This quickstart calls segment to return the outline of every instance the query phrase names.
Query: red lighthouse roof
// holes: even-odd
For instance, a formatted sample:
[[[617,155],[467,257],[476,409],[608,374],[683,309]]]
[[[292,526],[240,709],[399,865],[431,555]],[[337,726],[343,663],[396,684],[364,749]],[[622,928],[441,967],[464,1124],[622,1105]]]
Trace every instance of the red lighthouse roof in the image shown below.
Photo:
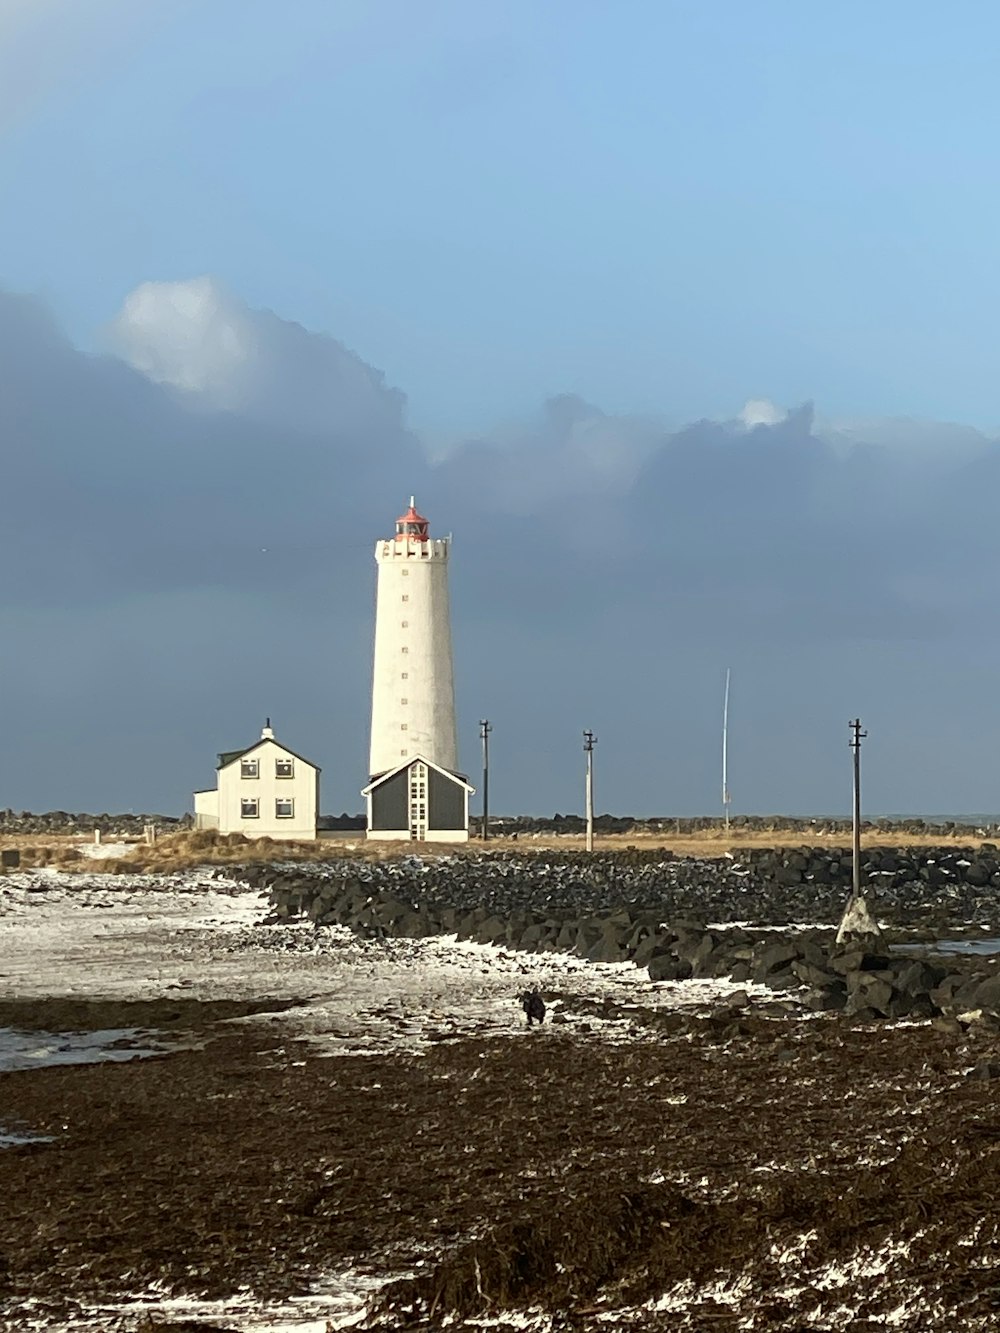
[[[396,520],[396,540],[428,541],[429,537],[429,521],[416,510],[414,497],[410,496],[410,508]]]

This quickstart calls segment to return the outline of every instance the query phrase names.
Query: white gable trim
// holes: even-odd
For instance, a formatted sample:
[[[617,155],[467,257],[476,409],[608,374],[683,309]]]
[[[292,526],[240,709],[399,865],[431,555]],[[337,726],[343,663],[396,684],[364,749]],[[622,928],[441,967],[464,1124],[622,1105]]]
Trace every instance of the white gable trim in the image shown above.
[[[252,756],[263,747],[270,745],[282,754],[298,761],[315,772],[319,772],[320,768],[296,752],[289,749],[273,738],[267,737],[260,740],[254,745],[239,753],[225,765],[216,771],[223,772],[230,767]]]
[[[380,785],[402,771],[406,770],[415,762],[422,762],[443,776],[463,787],[469,795],[475,794],[475,788],[458,775],[436,764],[420,754],[416,754],[404,760],[395,767],[373,779],[368,786],[361,790],[361,795],[367,797]]]

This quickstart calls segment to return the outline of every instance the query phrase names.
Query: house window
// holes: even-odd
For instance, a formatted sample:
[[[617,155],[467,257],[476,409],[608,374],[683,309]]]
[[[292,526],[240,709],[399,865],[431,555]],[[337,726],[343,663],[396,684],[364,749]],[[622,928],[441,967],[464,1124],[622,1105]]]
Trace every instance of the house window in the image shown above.
[[[259,817],[259,802],[257,798],[241,798],[241,818],[246,819]]]
[[[404,567],[401,571],[402,577],[409,577],[409,570]]]
[[[406,654],[408,653],[408,646],[402,646],[401,649],[401,653]]]
[[[287,758],[277,758],[275,761],[275,777],[281,779],[290,779],[294,777],[294,760]]]
[[[408,724],[403,722],[400,726],[400,731],[404,731],[408,730]]]
[[[401,757],[405,757],[408,755],[408,751],[405,749],[401,749],[400,754]]]
[[[408,672],[405,671],[401,673],[401,679],[405,680],[408,679]]]
[[[404,603],[409,601],[409,595],[407,594],[403,594],[401,599]]]
[[[280,797],[275,799],[275,814],[276,818],[290,818],[294,817],[294,802],[293,798],[282,798]]]
[[[401,705],[407,705],[408,703],[408,698],[404,697],[400,700]]]
[[[241,779],[257,779],[259,776],[259,763],[257,759],[245,759],[241,761]]]

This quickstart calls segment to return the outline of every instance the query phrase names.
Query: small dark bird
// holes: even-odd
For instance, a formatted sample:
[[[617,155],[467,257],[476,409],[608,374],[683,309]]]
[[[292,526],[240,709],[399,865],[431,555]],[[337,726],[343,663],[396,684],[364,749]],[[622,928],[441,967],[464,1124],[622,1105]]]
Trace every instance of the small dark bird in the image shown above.
[[[536,989],[522,993],[521,1000],[522,1006],[527,1018],[527,1025],[530,1029],[536,1019],[540,1025],[544,1020],[546,1009],[540,992]]]

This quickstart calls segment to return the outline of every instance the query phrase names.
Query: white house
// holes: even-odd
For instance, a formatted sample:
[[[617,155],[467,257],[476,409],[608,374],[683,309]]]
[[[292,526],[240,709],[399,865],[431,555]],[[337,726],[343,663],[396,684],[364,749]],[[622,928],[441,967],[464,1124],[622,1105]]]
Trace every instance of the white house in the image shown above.
[[[242,750],[219,753],[217,769],[217,788],[194,792],[194,822],[197,829],[215,829],[224,834],[241,833],[249,838],[314,839],[317,835],[317,819],[319,804],[319,768],[278,742],[268,719],[259,741]]]

